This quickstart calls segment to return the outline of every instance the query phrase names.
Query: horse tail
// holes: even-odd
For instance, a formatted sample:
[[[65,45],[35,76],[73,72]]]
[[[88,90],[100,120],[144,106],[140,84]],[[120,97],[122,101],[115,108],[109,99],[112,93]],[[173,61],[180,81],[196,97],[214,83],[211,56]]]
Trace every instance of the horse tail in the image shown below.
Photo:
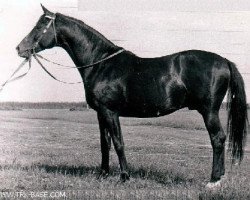
[[[237,159],[237,161],[241,162],[243,158],[244,154],[244,147],[246,142],[248,123],[247,107],[246,96],[243,78],[242,77],[237,68],[235,64],[229,61],[228,65],[229,65],[230,74],[231,74],[228,93],[228,101],[227,99],[228,105],[228,114],[227,133],[229,136],[229,142],[228,147],[229,145],[228,151],[231,153],[232,163],[235,163]]]

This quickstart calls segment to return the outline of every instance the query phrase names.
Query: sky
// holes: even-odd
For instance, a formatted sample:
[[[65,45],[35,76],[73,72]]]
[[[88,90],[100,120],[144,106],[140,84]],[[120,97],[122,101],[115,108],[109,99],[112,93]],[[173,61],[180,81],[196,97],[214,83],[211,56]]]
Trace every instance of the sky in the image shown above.
[[[143,57],[152,57],[161,56],[188,49],[200,49],[214,52],[223,56],[236,63],[245,81],[247,93],[248,101],[250,101],[250,75],[248,69],[250,65],[250,39],[249,35],[250,31],[250,2],[241,0],[239,1],[227,0],[229,1],[215,0],[178,0],[174,1],[168,0],[128,0],[124,1],[120,0],[107,0],[107,1],[95,0],[0,0],[0,84],[4,83],[23,60],[17,54],[15,48],[24,37],[28,34],[42,14],[41,3],[53,12],[59,12],[80,19],[100,32],[114,43]],[[0,94],[0,101],[22,101],[35,102],[58,101],[81,101],[85,100],[83,84],[69,85],[57,82],[50,77],[33,61],[31,71],[22,79],[7,85]],[[71,82],[82,81],[77,70],[65,70],[44,62],[48,69],[57,77],[65,81]],[[40,53],[47,58],[63,64],[73,65],[71,58],[67,55],[65,51],[59,48],[54,48]]]

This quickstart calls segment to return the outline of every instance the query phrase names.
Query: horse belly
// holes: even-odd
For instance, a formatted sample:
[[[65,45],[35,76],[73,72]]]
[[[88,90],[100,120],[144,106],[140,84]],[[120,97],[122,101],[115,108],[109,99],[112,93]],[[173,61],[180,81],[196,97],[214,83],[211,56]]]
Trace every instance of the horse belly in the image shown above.
[[[183,83],[179,79],[173,78],[167,80],[160,78],[162,79],[148,81],[141,84],[138,83],[133,86],[135,87],[129,87],[127,93],[127,106],[125,106],[121,113],[122,116],[145,117],[156,117],[165,115],[173,112],[185,106],[184,105],[186,94],[186,89]]]

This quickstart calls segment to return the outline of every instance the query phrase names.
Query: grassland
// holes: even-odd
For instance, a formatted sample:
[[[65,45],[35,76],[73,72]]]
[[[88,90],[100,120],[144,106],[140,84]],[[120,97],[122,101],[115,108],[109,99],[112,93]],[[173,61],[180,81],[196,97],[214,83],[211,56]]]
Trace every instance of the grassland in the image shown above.
[[[206,190],[205,185],[209,180],[211,171],[212,153],[210,142],[201,117],[197,112],[183,110],[164,117],[151,119],[120,118],[126,147],[126,153],[132,180],[125,183],[119,182],[119,172],[118,159],[112,147],[111,154],[111,175],[106,179],[98,180],[97,175],[99,170],[101,158],[98,126],[95,113],[91,111],[71,112],[67,110],[24,110],[22,111],[0,111],[0,198],[15,199],[179,199],[250,199],[250,145],[248,140],[244,161],[241,165],[231,167],[229,158],[226,159],[227,177],[222,187],[213,191]],[[224,127],[226,123],[226,112],[222,111],[221,116]]]

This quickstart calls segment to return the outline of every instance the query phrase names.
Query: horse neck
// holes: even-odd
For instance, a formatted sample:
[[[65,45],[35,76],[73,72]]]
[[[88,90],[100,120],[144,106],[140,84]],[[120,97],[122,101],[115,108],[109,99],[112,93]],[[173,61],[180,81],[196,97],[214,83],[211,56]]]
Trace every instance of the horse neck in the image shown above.
[[[82,22],[73,18],[67,17],[61,14],[57,14],[56,22],[56,26],[58,41],[57,45],[65,49],[72,59],[76,66],[82,66],[90,64],[102,59],[115,52],[121,48],[116,46],[99,33],[93,29]],[[81,75],[85,75],[87,71],[89,75],[90,71],[91,73],[91,68],[84,70],[80,70]]]

